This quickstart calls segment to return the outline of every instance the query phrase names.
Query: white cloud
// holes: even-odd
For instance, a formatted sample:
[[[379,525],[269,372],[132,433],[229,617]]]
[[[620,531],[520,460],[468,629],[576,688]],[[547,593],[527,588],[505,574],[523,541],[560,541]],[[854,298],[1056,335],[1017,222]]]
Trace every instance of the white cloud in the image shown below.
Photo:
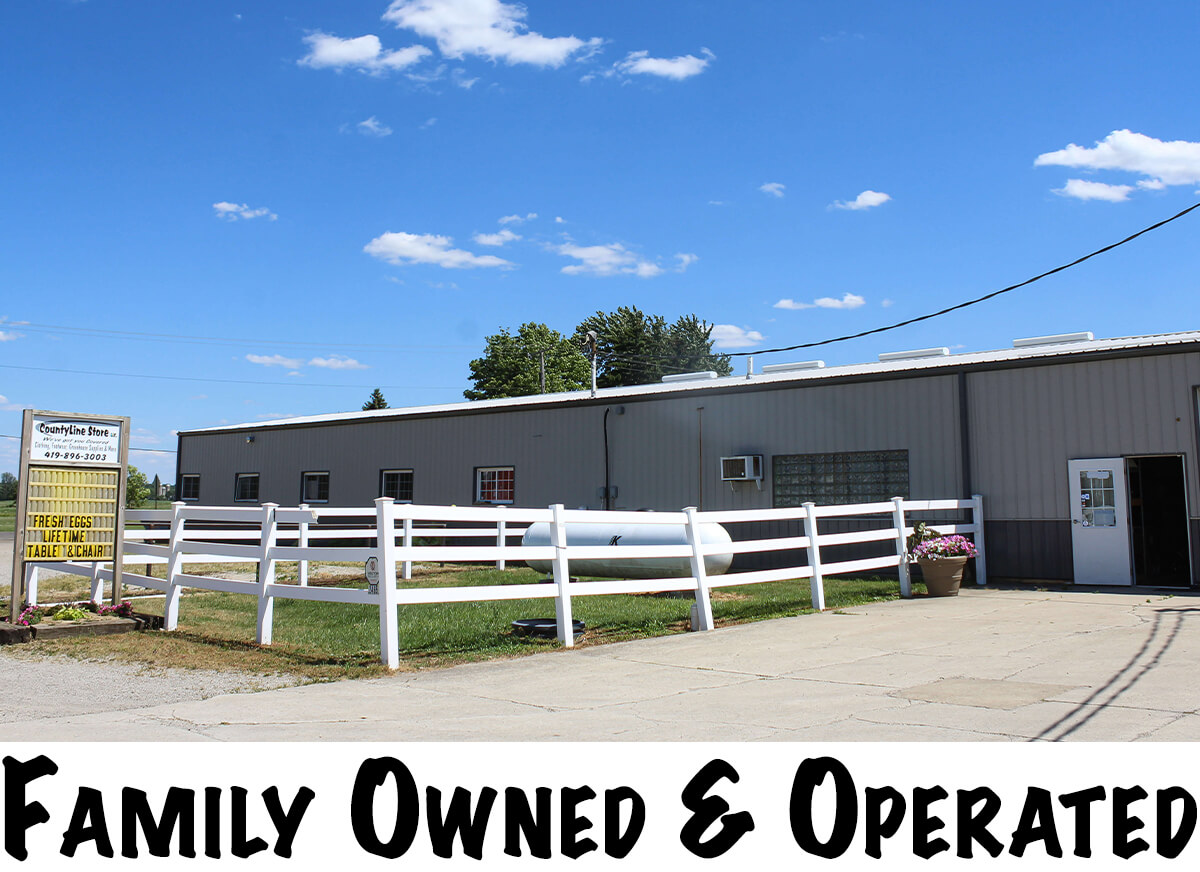
[[[716,324],[710,334],[715,348],[725,349],[742,348],[753,346],[763,341],[764,337],[760,332],[734,325],[724,324]]]
[[[836,201],[830,205],[829,209],[852,210],[864,210],[881,205],[891,200],[891,196],[885,193],[868,190],[864,190],[852,201],[847,202],[841,201]]]
[[[880,306],[884,308],[888,308],[894,305],[894,301],[890,299],[885,298],[880,302]]]
[[[401,232],[387,232],[369,242],[364,248],[365,252],[375,257],[396,265],[417,264],[431,264],[447,268],[506,267],[513,266],[510,262],[491,255],[479,256],[465,250],[451,248],[453,240],[449,237],[425,234],[420,235]]]
[[[1139,189],[1148,190],[1164,190],[1167,186],[1163,181],[1156,179],[1145,179],[1137,181],[1136,185]]]
[[[224,201],[213,204],[214,213],[218,218],[229,221],[248,220],[260,217],[267,217],[272,221],[277,220],[278,216],[266,207],[260,207],[252,209],[245,204],[238,204]]]
[[[520,224],[538,218],[538,213],[531,212],[523,216],[516,214],[501,217],[497,222],[502,225],[513,223]]]
[[[364,370],[369,368],[369,366],[361,363],[355,359],[336,354],[333,354],[327,357],[315,357],[308,361],[308,365],[311,366],[336,370]]]
[[[556,224],[562,224],[566,223],[564,218],[560,216],[556,216],[554,220]]]
[[[675,270],[677,272],[685,272],[689,266],[699,260],[698,255],[687,253],[678,253],[675,256],[678,261],[678,265]]]
[[[269,355],[246,354],[245,359],[253,364],[265,366],[278,366],[290,369],[295,369],[303,365],[303,361],[298,359],[285,357],[279,354]]]
[[[1200,183],[1200,143],[1181,140],[1166,142],[1124,129],[1112,132],[1092,148],[1082,147],[1072,143],[1063,149],[1039,155],[1035,161],[1035,166],[1059,166],[1097,170],[1114,170],[1140,174],[1161,185],[1187,185]]]
[[[814,308],[841,309],[854,309],[865,305],[865,300],[862,296],[850,293],[846,293],[840,298],[824,297],[815,299],[812,303],[800,302],[789,299],[782,299],[774,304],[774,308],[793,310],[800,310]]]
[[[400,70],[413,65],[433,53],[430,49],[419,44],[392,51],[384,51],[378,37],[370,34],[355,38],[345,39],[318,31],[305,37],[304,41],[309,45],[309,54],[297,62],[302,65],[320,69],[330,68],[339,70],[349,68],[377,75],[386,72]]]
[[[4,331],[0,330],[0,342],[4,342],[13,341],[19,338],[21,338],[22,334],[10,331]]]
[[[1112,185],[1104,183],[1078,179],[1069,179],[1063,188],[1053,189],[1054,193],[1064,196],[1084,200],[1099,200],[1111,202],[1119,202],[1127,200],[1134,187],[1127,185]]]
[[[436,124],[438,119],[435,117],[430,117],[419,125],[417,129],[424,130],[428,129],[432,127]]]
[[[449,58],[460,58],[466,55],[473,55],[510,64],[528,64],[541,67],[559,67],[574,55],[601,46],[603,39],[582,40],[575,37],[547,37],[528,29],[524,21],[528,13],[524,6],[499,0],[394,0],[382,17],[399,28],[409,29],[424,37],[436,40],[440,53]]]
[[[786,185],[776,182],[769,182],[760,186],[759,190],[768,195],[778,198],[783,198]]]
[[[502,246],[508,242],[520,240],[524,237],[507,229],[503,229],[497,233],[491,234],[486,234],[482,233],[476,234],[473,238],[476,243],[482,245],[496,247]]]
[[[690,54],[669,59],[650,57],[648,51],[640,51],[630,52],[624,59],[613,66],[617,71],[625,75],[639,74],[652,75],[680,81],[702,73],[715,56],[709,49],[703,48],[702,53],[703,57],[697,57]]]
[[[561,271],[565,274],[572,275],[588,274],[600,276],[610,276],[622,274],[630,274],[645,278],[657,276],[663,272],[662,268],[651,262],[642,259],[619,243],[591,246],[580,246],[567,242],[556,249],[562,255],[577,259],[579,263],[563,267]]]
[[[371,117],[357,124],[357,130],[363,135],[379,137],[386,137],[393,133],[393,129],[380,122],[375,115]]]

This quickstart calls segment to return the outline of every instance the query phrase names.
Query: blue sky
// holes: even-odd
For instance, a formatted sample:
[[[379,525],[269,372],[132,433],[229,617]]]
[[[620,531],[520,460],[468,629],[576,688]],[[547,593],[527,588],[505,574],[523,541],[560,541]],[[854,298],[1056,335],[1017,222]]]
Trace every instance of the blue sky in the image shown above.
[[[8,39],[0,64],[0,289],[0,434],[18,434],[22,407],[131,415],[138,449],[173,449],[175,430],[358,408],[377,385],[393,406],[458,401],[486,334],[538,320],[568,334],[585,315],[627,304],[672,318],[692,312],[715,324],[726,350],[741,351],[824,339],[913,317],[1010,284],[1110,243],[1196,203],[1200,186],[1200,119],[1195,108],[1200,7],[1194,2],[699,2],[507,3],[496,0],[415,0],[159,3],[106,0],[7,0],[0,15]],[[1198,213],[1079,268],[975,308],[881,336],[755,360],[759,364],[820,356],[832,364],[870,360],[882,351],[943,345],[970,350],[1006,347],[1014,337],[1083,330],[1109,336],[1197,329]],[[132,462],[171,480],[174,456],[138,451]],[[17,442],[0,438],[0,469],[16,470]]]

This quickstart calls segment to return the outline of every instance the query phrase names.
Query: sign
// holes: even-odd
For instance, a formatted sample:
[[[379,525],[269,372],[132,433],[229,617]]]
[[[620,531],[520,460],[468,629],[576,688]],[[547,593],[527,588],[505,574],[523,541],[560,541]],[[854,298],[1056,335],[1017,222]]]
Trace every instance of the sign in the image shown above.
[[[377,595],[379,591],[379,581],[378,558],[374,556],[370,556],[365,563],[365,573],[368,584],[368,590],[370,595]]]
[[[129,425],[128,417],[77,414],[27,409],[23,413],[21,453],[10,602],[10,621],[14,621],[25,604],[26,563],[112,563],[112,604],[121,600],[122,551]]]
[[[120,479],[120,470],[86,470],[78,468],[32,467],[28,470],[29,490],[26,503],[24,553],[26,561],[97,560],[111,560],[113,555],[116,509]]]
[[[34,462],[69,462],[119,465],[122,430],[121,422],[101,422],[97,421],[34,415],[31,435],[29,461]]]

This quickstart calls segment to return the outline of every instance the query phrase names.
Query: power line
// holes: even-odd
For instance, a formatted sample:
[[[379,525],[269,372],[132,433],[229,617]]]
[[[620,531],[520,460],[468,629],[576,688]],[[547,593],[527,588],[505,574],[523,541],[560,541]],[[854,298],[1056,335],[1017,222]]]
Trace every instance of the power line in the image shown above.
[[[281,382],[160,375],[148,373],[124,373],[93,370],[82,371],[66,369],[0,364],[0,368],[30,371],[82,375],[119,377],[209,383],[240,384],[262,386],[291,386],[365,390],[374,388],[404,390],[455,390],[457,387],[372,384],[361,385],[348,384],[313,383],[300,380]]]
[[[129,331],[24,322],[2,321],[0,325],[6,326],[10,329],[44,333],[62,333],[68,335],[93,336],[100,338],[118,338],[123,340],[162,341],[193,344],[244,345],[276,345],[313,348],[335,346],[344,349],[396,352],[459,351],[472,347],[463,345],[409,345],[346,343],[338,341],[321,340],[317,341],[204,336],[136,331]]]
[[[137,451],[155,453],[162,453],[173,454],[177,453],[176,451],[167,449],[139,448],[137,447],[130,447],[128,451]],[[20,440],[20,436],[9,435],[5,434],[0,434],[0,438]]]
[[[1117,248],[1186,215],[1200,207],[1200,203],[1196,203],[1171,217],[1143,229],[1117,242],[1096,250],[1075,260],[1018,283],[967,301],[933,312],[882,327],[829,339],[781,347],[742,352],[730,352],[727,356],[736,357],[790,351],[827,345],[873,335],[934,318],[969,307],[1031,284],[1040,280],[1078,265],[1096,256]]]

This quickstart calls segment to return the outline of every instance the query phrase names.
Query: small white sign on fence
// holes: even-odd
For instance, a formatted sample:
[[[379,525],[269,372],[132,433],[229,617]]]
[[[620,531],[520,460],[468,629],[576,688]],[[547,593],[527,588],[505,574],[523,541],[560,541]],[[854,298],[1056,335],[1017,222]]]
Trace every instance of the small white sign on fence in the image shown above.
[[[370,595],[375,596],[379,594],[379,578],[378,557],[372,556],[365,561],[365,573],[368,584],[368,591]]]

